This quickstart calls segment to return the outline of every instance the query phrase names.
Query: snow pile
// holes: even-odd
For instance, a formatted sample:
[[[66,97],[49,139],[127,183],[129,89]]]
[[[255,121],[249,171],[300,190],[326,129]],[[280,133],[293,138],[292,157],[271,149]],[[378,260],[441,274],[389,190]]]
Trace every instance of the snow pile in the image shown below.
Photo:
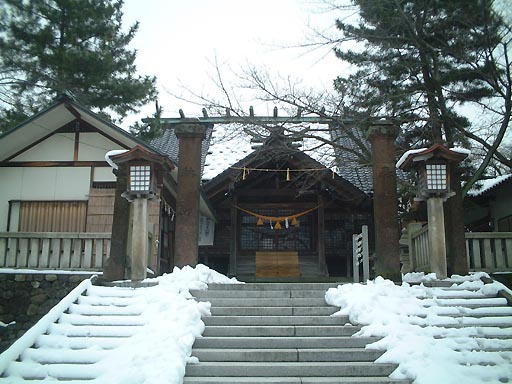
[[[235,278],[231,279],[203,265],[198,265],[194,268],[185,265],[182,269],[175,267],[172,274],[166,274],[157,278],[159,285],[143,289],[141,296],[146,300],[146,306],[143,311],[143,317],[146,323],[142,331],[130,338],[128,342],[116,350],[100,363],[106,373],[97,378],[99,382],[126,384],[135,383],[139,384],[182,383],[186,362],[197,362],[196,358],[191,356],[192,346],[196,337],[200,337],[205,327],[201,316],[210,315],[210,302],[197,302],[193,300],[189,290],[194,289],[206,290],[209,284],[230,284],[239,283]]]
[[[1,321],[0,322],[0,327],[8,327],[8,326],[16,324],[16,322],[14,321],[10,321],[12,322],[8,323],[7,324]]]
[[[145,282],[157,281],[158,285],[142,288],[103,287],[92,285],[90,280],[84,281],[0,357],[0,373],[21,354],[23,368],[7,368],[8,378],[0,378],[0,382],[17,383],[25,382],[18,376],[21,369],[45,371],[43,376],[55,372],[61,376],[66,372],[73,377],[82,375],[80,367],[65,364],[60,366],[41,365],[31,361],[29,347],[35,343],[41,347],[47,361],[60,361],[72,350],[76,338],[65,336],[86,328],[91,324],[102,329],[102,337],[87,338],[88,348],[73,352],[74,357],[78,353],[92,362],[86,369],[95,379],[90,383],[131,384],[182,384],[186,362],[196,362],[197,358],[191,357],[192,346],[196,337],[200,337],[205,327],[201,316],[210,315],[210,303],[193,300],[189,289],[207,289],[210,283],[231,284],[240,283],[202,265],[194,267],[174,268],[173,272]],[[91,303],[99,299],[108,301],[108,305],[94,305],[95,316],[85,316],[81,305]],[[46,333],[44,345],[37,344],[38,337]],[[116,348],[102,346],[103,342],[116,344]],[[125,333],[129,337],[115,337]],[[88,296],[79,296],[86,291]],[[114,317],[116,326],[112,326]]]
[[[361,337],[376,336],[383,338],[367,347],[387,351],[376,361],[380,363],[394,363],[400,365],[390,377],[396,379],[413,379],[415,384],[439,383],[448,384],[467,384],[508,382],[512,375],[510,364],[512,352],[491,353],[479,350],[486,347],[495,347],[512,348],[511,340],[485,339],[488,333],[512,336],[510,328],[501,329],[496,327],[478,327],[479,318],[449,317],[455,314],[464,314],[470,311],[466,308],[439,306],[448,292],[439,288],[429,288],[422,285],[412,286],[405,281],[400,287],[388,280],[379,277],[365,284],[348,284],[329,289],[325,296],[327,303],[341,308],[335,315],[348,315],[351,322],[364,325],[356,335]],[[462,283],[454,288],[472,289],[475,297],[495,293],[505,288],[501,283],[485,284],[479,280],[479,275],[466,277],[454,276],[454,281]],[[433,279],[434,276],[409,275],[407,279]],[[468,327],[449,326],[460,324],[459,319],[470,323]],[[458,295],[456,289],[451,294]]]

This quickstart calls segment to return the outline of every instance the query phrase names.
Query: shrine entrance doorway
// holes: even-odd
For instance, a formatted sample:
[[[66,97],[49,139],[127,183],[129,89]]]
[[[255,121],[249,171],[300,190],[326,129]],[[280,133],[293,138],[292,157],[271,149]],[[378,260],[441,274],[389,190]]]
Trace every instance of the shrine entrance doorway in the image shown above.
[[[287,252],[256,252],[256,277],[300,277],[300,264],[298,252]]]

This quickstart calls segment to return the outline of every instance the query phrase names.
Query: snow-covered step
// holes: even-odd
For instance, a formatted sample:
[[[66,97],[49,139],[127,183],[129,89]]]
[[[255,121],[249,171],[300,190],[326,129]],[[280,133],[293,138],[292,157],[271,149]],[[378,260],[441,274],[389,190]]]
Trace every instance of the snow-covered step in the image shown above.
[[[372,337],[354,337],[346,336],[336,337],[334,336],[324,337],[236,337],[202,337],[195,340],[194,347],[197,348],[231,349],[258,348],[266,349],[273,348],[284,349],[288,348],[303,349],[309,348],[313,349],[328,348],[338,348],[342,346],[345,348],[363,348],[368,344],[375,342],[380,338]]]
[[[141,289],[127,288],[112,287],[102,286],[92,286],[86,290],[86,295],[90,296],[103,297],[126,297],[130,298],[139,296],[141,293]]]
[[[478,317],[485,317],[512,316],[512,306],[490,307],[474,308],[452,307],[445,307],[447,306],[438,308],[437,314],[442,316],[459,317],[464,316],[477,318]]]
[[[285,307],[283,306],[300,307],[309,306],[318,307],[327,306],[323,297],[315,298],[242,298],[244,297],[236,298],[213,298],[203,297],[198,299],[201,301],[207,301],[211,302],[212,306],[227,307],[239,306],[240,307]]]
[[[408,384],[411,382],[407,380],[394,380],[389,378],[379,377],[185,377],[184,383],[189,384],[263,384],[403,384]]]
[[[232,316],[329,316],[335,313],[338,309],[334,307],[325,306],[319,307],[294,307],[290,306],[278,307],[218,307],[216,306],[211,308],[211,314],[214,316],[225,316],[223,315]]]
[[[11,360],[0,361],[0,383],[15,377],[17,382],[44,383],[52,382],[80,384],[94,380],[106,369],[101,366],[101,360],[108,357],[115,349],[122,346],[131,337],[140,332],[146,322],[142,315],[146,303],[137,290],[128,288],[110,288],[93,286],[91,281],[84,281],[55,307],[48,314],[1,356]]]
[[[97,365],[93,364],[40,364],[29,361],[16,361],[10,363],[10,364],[5,372],[6,376],[20,377],[26,380],[40,380],[45,379],[49,382],[57,380],[92,380],[99,376],[102,371]]]
[[[361,327],[349,323],[348,316],[329,316],[336,312],[336,308],[327,306],[324,298],[327,288],[333,284],[321,284],[305,288],[306,284],[272,283],[268,284],[247,284],[230,287],[215,286],[213,290],[193,292],[198,301],[210,301],[212,316],[203,317],[206,327],[202,338],[196,339],[192,353],[201,362],[188,365],[184,383],[342,383],[399,383],[387,377],[397,367],[393,364],[376,364],[375,360],[382,355],[382,351],[364,348],[379,339],[374,337],[352,337]]]
[[[62,335],[40,335],[36,340],[34,345],[39,348],[50,347],[58,349],[74,350],[75,349],[86,349],[91,347],[91,338],[87,337],[69,337]],[[125,338],[113,337],[96,337],[93,344],[95,349],[112,349],[117,348],[125,343]]]
[[[117,306],[121,307],[126,306],[133,305],[137,303],[137,297],[128,297],[106,296],[79,296],[77,304],[81,305],[104,306]]]
[[[140,330],[141,326],[129,326],[107,325],[82,325],[76,326],[68,324],[59,324],[55,323],[51,324],[47,332],[50,334],[63,335],[70,337],[130,337],[137,333]]]
[[[331,362],[301,362],[297,363],[285,362],[205,362],[195,365],[187,365],[187,377],[198,376],[232,376],[241,377],[245,376],[256,377],[280,376],[281,377],[291,376],[308,377],[315,376],[344,377],[379,376],[389,376],[397,366],[393,364],[378,364],[371,362]]]
[[[291,290],[274,291],[266,290],[238,290],[224,291],[216,290],[212,291],[194,290],[190,292],[196,299],[205,298],[211,299],[216,298],[242,298],[246,299],[251,298],[277,298],[275,299],[284,298],[288,299],[291,298],[321,298],[325,294],[325,290],[299,290],[295,291]]]
[[[266,291],[293,291],[295,292],[300,290],[313,291],[313,290],[326,292],[328,288],[335,287],[344,283],[332,283],[252,283],[229,285],[229,291],[226,287],[226,284],[208,284],[208,293],[217,290],[234,292],[232,291],[255,291],[259,290]]]
[[[47,347],[41,348],[30,348],[21,354],[21,360],[30,360],[42,364],[92,364],[98,362],[108,354],[108,351],[104,350],[99,350],[95,348],[75,350],[66,349],[64,354],[62,349]]]
[[[136,316],[140,315],[143,309],[143,304],[138,304],[123,306],[101,306],[95,305],[75,304],[71,304],[67,311],[68,313],[86,315],[103,315]]]
[[[295,349],[277,349],[273,348],[267,349],[222,349],[206,348],[204,349],[194,348],[193,353],[201,362],[212,361],[235,362],[239,361],[268,362],[313,362],[338,361],[365,361],[369,362],[374,361],[382,355],[383,351],[373,350],[362,348],[343,348]]]
[[[498,298],[484,298],[462,299],[424,299],[423,303],[426,307],[434,305],[443,306],[460,307],[471,308],[494,307],[507,307],[508,303],[505,298]]]
[[[296,316],[290,315],[286,316],[270,315],[262,315],[258,316],[219,316],[205,317],[203,320],[205,324],[209,326],[222,325],[227,325],[231,326],[240,325],[308,325],[312,326],[323,325],[343,325],[349,323],[349,319],[348,316],[337,316],[333,317],[327,316]]]
[[[63,313],[59,319],[59,323],[63,324],[80,325],[96,325],[119,326],[140,326],[145,324],[145,320],[141,317],[137,315],[126,316],[124,315],[112,315],[108,314],[102,315],[91,315],[73,314],[69,314]]]
[[[360,330],[360,327],[352,325],[334,326],[253,326],[227,326],[207,326],[203,334],[205,336],[236,336],[245,337],[249,336],[254,337],[263,337],[278,336],[282,337],[313,336],[351,336]]]

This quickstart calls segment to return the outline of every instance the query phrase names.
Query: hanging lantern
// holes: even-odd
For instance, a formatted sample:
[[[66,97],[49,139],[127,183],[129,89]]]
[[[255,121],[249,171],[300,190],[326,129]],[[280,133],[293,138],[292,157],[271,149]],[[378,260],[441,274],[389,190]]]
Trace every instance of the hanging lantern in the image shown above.
[[[272,220],[270,220],[270,228],[273,229],[274,229],[272,222]]]
[[[290,170],[291,169],[287,168],[286,181],[290,181],[291,180],[290,175]]]
[[[264,222],[263,224],[263,219],[260,217],[258,217],[257,224],[257,226],[263,226]]]
[[[298,224],[298,221],[296,217],[293,217],[292,220],[292,225],[294,226],[298,226],[299,222]]]
[[[274,227],[275,230],[281,230],[282,228],[280,221],[277,221],[275,226]]]
[[[288,218],[285,218],[285,226],[288,230],[289,226],[289,223]]]
[[[243,172],[242,179],[245,180],[246,180],[247,172],[247,171],[246,167],[243,168]]]

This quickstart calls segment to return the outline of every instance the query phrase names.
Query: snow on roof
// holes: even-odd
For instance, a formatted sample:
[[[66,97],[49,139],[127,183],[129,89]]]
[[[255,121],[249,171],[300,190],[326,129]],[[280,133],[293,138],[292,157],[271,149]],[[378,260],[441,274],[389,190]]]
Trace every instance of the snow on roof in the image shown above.
[[[428,149],[429,148],[420,148],[416,149],[412,149],[405,152],[400,158],[396,164],[396,168],[399,169],[400,167],[405,161],[408,157],[415,154],[420,153]]]
[[[478,185],[474,185],[468,193],[468,195],[476,197],[476,196],[480,196],[486,193],[510,179],[512,179],[512,174],[508,174],[500,176],[490,179],[479,180]]]
[[[421,148],[417,149],[412,149],[405,152],[401,157],[396,164],[396,168],[400,168],[403,163],[412,155],[423,152],[428,150],[430,148]],[[459,153],[468,156],[471,154],[471,151],[467,149],[459,147],[453,147],[451,148],[447,148],[452,152]]]
[[[210,180],[250,154],[253,150],[249,135],[245,134],[239,126],[232,124],[221,125],[217,124],[214,128],[209,148],[206,157],[203,175],[203,180]]]

